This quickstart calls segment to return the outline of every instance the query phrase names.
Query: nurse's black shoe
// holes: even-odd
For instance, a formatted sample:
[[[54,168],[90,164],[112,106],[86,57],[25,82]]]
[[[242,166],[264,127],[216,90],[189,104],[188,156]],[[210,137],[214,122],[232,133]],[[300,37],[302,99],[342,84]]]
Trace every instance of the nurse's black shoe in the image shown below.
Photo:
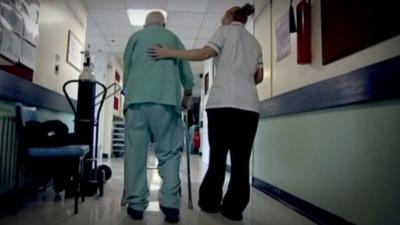
[[[165,217],[165,221],[169,223],[175,223],[179,222],[179,213],[180,213],[179,209],[175,208],[163,207],[165,206],[160,205],[160,208],[163,213],[164,213]]]
[[[212,205],[208,204],[209,205],[205,204],[202,204],[204,203],[200,201],[199,200],[198,205],[201,209],[203,211],[209,213],[217,213],[221,211],[221,205],[217,204]]]
[[[128,207],[127,210],[127,214],[134,220],[142,220],[143,216],[143,211],[136,210],[130,207]]]
[[[241,221],[243,217],[242,214],[243,213],[237,213],[227,210],[222,209],[221,212],[222,215],[227,218],[231,220],[237,221]]]

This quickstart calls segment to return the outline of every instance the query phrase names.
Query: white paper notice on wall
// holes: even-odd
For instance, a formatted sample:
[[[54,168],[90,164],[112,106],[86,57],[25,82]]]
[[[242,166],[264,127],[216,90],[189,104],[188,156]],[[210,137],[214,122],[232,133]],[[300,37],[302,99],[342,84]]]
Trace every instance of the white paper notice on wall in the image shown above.
[[[13,63],[18,62],[20,54],[21,48],[21,39],[18,35],[11,31],[3,29],[1,33],[0,54],[4,56],[8,59],[13,62]]]
[[[22,64],[33,70],[37,69],[36,68],[36,50],[35,46],[31,45],[31,44],[24,40],[22,42],[22,47],[20,60]]]
[[[286,11],[276,22],[276,28],[275,32],[276,36],[276,45],[277,43],[276,50],[276,58],[277,62],[279,62],[290,54],[290,40],[289,19],[289,11]]]

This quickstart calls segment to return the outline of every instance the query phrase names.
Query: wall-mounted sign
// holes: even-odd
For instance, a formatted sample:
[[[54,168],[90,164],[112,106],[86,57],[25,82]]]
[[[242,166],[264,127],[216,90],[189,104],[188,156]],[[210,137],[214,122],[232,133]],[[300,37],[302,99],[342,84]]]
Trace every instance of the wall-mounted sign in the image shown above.
[[[276,38],[276,45],[277,43],[276,50],[276,59],[278,63],[280,61],[290,54],[290,32],[289,27],[290,29],[289,20],[289,11],[288,11],[282,15],[276,22],[276,32],[275,30]]]
[[[71,32],[73,31],[69,31],[68,34],[68,35],[67,56],[66,61],[73,67],[77,70],[80,71],[82,67],[83,59],[83,55],[82,53],[84,49],[83,50],[83,45],[81,41]]]

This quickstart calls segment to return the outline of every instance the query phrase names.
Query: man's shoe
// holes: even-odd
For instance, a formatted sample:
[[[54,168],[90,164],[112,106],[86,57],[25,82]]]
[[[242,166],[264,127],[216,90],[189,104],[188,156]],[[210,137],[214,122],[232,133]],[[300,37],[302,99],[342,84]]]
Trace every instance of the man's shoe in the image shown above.
[[[134,220],[142,220],[143,216],[143,211],[136,210],[130,207],[128,207],[127,210],[127,214]]]
[[[165,206],[160,205],[160,208],[163,213],[164,213],[165,217],[165,221],[169,223],[175,223],[179,222],[179,209],[175,208],[163,207]]]

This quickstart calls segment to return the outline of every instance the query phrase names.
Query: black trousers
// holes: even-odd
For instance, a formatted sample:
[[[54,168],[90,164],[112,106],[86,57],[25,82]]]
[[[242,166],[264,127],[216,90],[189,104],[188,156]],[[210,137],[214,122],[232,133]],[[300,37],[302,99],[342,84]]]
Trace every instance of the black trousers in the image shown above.
[[[200,187],[199,196],[199,205],[203,210],[216,211],[220,210],[234,214],[241,215],[249,202],[250,194],[249,171],[249,164],[252,147],[258,123],[259,114],[255,112],[247,111],[231,108],[220,108],[216,109],[207,109],[208,123],[208,130],[210,150],[209,166],[206,174]],[[223,185],[225,177],[226,167],[226,161],[228,152],[230,153],[231,161],[231,175],[228,189],[223,199]]]

